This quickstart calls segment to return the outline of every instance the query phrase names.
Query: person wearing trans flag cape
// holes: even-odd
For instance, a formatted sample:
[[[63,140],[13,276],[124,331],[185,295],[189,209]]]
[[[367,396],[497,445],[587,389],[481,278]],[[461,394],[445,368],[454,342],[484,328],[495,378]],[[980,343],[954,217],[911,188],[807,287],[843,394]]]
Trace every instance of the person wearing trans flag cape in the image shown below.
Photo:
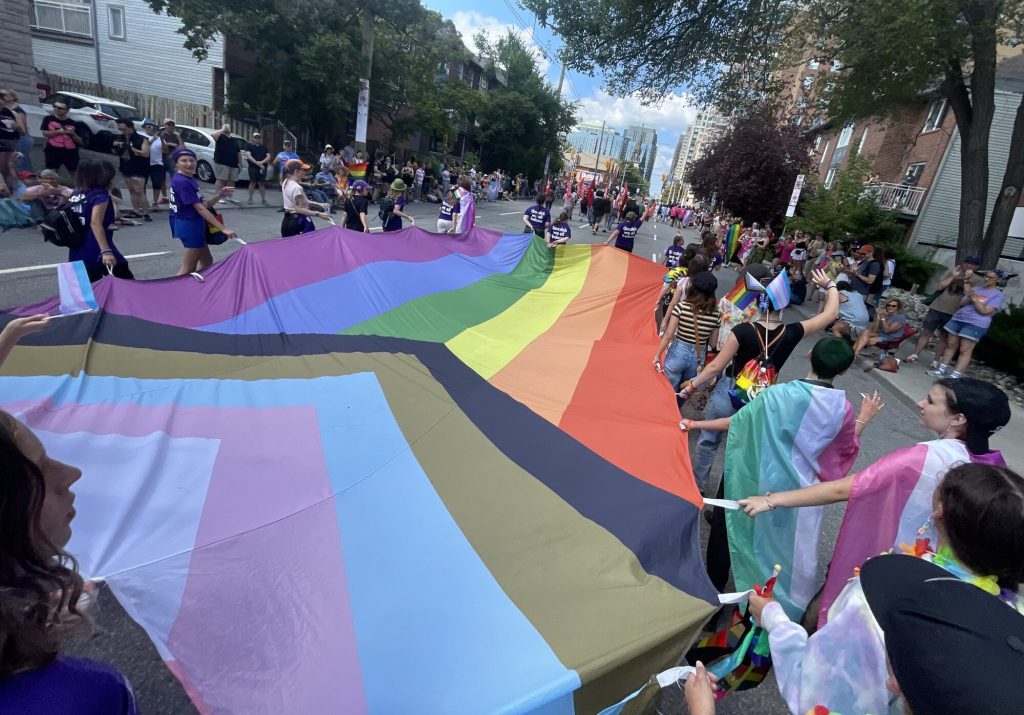
[[[455,228],[454,233],[462,233],[468,231],[473,228],[475,221],[475,198],[471,190],[470,178],[464,177],[459,181],[456,191],[456,195],[459,201],[459,207],[458,220]]]
[[[833,387],[833,380],[846,371],[855,359],[849,342],[829,336],[818,341],[810,352],[811,372],[806,378],[767,387],[729,418],[698,422],[683,420],[683,429],[728,430],[724,478],[724,497],[733,500],[764,494],[771,504],[771,493],[844,478],[858,457],[861,432],[882,407],[878,394],[865,398],[856,416],[843,390]],[[724,516],[728,534],[728,550],[737,591],[748,590],[778,563],[782,568],[774,589],[774,596],[793,620],[801,618],[818,588],[818,545],[824,508],[803,510],[780,510],[755,521],[740,511],[728,510]],[[713,527],[712,541],[721,539],[721,529]]]
[[[1001,453],[989,449],[989,437],[1008,423],[1011,415],[1007,395],[996,386],[973,378],[945,379],[936,382],[918,405],[921,411],[921,424],[936,433],[937,439],[896,450],[857,473],[844,478],[795,490],[741,499],[740,503],[750,516],[779,511],[801,511],[793,507],[816,507],[844,501],[848,502],[825,584],[816,605],[818,628],[829,619],[829,609],[857,568],[874,555],[918,542],[936,544],[936,536],[929,522],[935,488],[941,478],[951,467],[971,462],[1005,467]],[[804,625],[814,625],[810,610]]]

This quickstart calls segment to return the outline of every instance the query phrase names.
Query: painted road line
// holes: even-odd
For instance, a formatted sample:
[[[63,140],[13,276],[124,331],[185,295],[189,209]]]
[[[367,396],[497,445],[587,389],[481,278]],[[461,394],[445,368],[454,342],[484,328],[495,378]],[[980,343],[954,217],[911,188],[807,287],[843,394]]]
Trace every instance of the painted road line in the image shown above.
[[[51,269],[56,268],[60,263],[49,264],[21,267],[16,268],[0,269],[0,275]],[[130,255],[126,255],[124,259],[137,259],[167,255],[171,253],[169,250],[162,252],[156,252]]]
[[[524,212],[516,211],[515,212],[501,213],[497,214],[500,216],[504,216],[521,214]]]

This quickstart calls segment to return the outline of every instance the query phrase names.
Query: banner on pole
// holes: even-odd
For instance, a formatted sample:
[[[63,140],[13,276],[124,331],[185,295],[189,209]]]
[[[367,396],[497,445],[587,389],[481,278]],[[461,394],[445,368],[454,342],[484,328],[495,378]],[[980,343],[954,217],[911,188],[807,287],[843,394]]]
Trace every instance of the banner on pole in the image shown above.
[[[802,189],[805,176],[801,173],[796,179],[791,197],[786,213],[786,217],[794,217],[796,208]]]
[[[360,79],[360,89],[358,97],[356,124],[355,141],[360,142],[365,144],[367,135],[368,112],[369,100],[369,79]]]

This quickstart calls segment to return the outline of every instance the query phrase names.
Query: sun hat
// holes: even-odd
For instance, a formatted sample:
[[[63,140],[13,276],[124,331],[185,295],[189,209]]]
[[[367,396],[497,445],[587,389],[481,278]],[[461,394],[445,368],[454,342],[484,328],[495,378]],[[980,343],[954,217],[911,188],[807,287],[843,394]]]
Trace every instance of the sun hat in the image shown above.
[[[185,147],[179,147],[172,152],[171,156],[172,162],[176,162],[180,158],[183,156],[188,156],[194,159],[198,158],[197,157],[194,151]]]
[[[892,671],[910,710],[917,715],[943,715],[947,713],[1024,713],[1024,693],[1019,686],[1019,676],[1024,670],[1024,617],[1013,608],[974,584],[960,579],[934,563],[913,556],[891,554],[869,559],[861,569],[861,585],[872,614],[884,633],[885,646]]]
[[[304,163],[301,159],[290,159],[285,163],[284,168],[285,172],[293,172],[300,169],[303,170],[307,170],[311,168],[308,164]]]
[[[402,192],[406,191],[408,187],[402,179],[398,178],[392,182],[390,186],[390,190],[397,192]]]

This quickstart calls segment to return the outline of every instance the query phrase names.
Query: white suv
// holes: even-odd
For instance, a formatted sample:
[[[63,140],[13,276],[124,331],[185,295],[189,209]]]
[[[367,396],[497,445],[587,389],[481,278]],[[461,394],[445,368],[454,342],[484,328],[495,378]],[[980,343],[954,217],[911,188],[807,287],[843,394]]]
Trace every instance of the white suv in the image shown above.
[[[211,134],[213,130],[205,128],[183,125],[176,125],[176,130],[180,133],[183,143],[197,155],[196,179],[210,184],[215,181],[214,168],[214,155],[215,141]],[[247,163],[244,154],[249,149],[249,142],[241,137],[234,135],[238,142],[242,153],[240,164],[240,169],[244,169]],[[247,171],[240,171],[238,185],[247,183],[248,175]]]
[[[120,136],[115,123],[117,119],[123,118],[135,121],[142,118],[138,110],[132,106],[112,100],[79,93],[61,91],[50,95],[43,99],[40,106],[22,105],[26,111],[30,133],[34,137],[42,137],[41,126],[43,117],[52,113],[53,101],[62,100],[69,106],[68,117],[78,123],[77,133],[82,138],[85,147],[98,152],[109,152],[114,139]]]

